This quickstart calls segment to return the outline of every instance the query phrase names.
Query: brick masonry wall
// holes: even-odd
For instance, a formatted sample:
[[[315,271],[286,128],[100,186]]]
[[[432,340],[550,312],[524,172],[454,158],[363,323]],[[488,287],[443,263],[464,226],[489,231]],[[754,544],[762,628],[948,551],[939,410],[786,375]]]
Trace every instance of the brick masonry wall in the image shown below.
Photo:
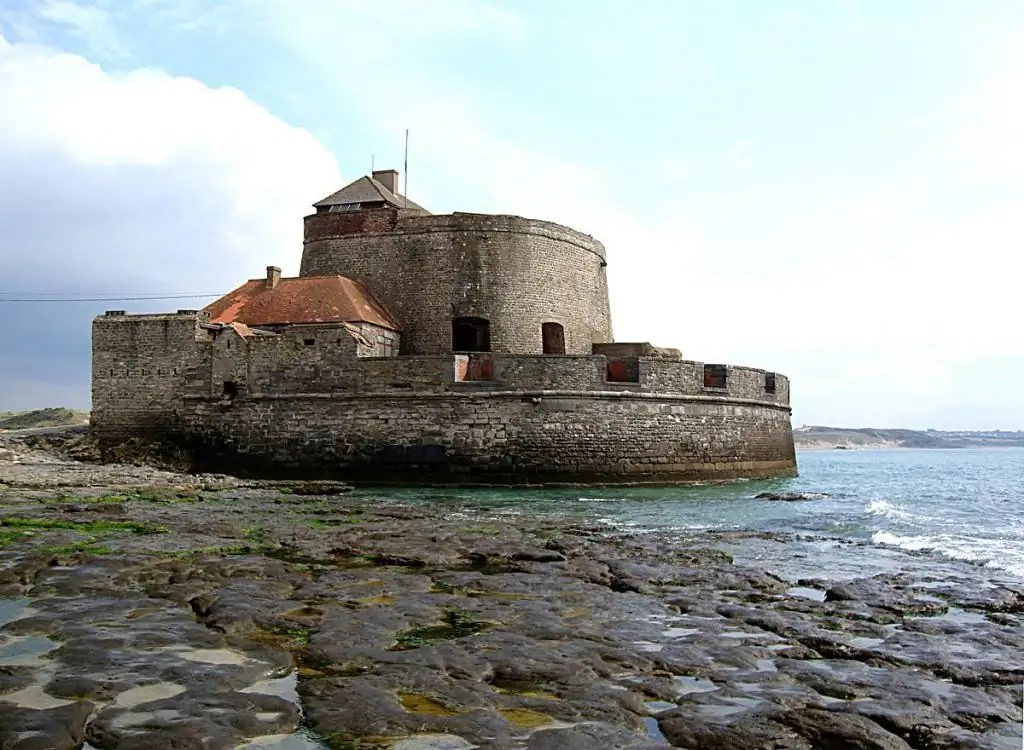
[[[564,327],[567,354],[590,354],[592,342],[612,341],[604,247],[593,238],[557,224],[514,217],[471,214],[397,217],[394,230],[351,234],[334,214],[315,214],[307,217],[301,275],[341,274],[363,281],[403,324],[402,354],[437,354],[451,352],[451,320],[456,317],[481,317],[489,319],[492,351],[535,355],[542,353],[541,324],[555,321]]]
[[[331,237],[352,234],[388,232],[394,230],[399,219],[399,210],[391,208],[384,208],[349,212],[326,212],[318,213],[306,218],[304,230],[304,241],[309,242]]]

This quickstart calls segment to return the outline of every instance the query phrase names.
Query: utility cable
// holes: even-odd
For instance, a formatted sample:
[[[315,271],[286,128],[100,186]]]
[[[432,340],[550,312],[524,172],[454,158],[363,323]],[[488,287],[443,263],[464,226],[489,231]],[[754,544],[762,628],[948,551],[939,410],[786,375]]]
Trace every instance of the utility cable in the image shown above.
[[[27,297],[21,298],[0,296],[0,303],[8,302],[15,303],[60,303],[83,302],[111,302],[134,301],[147,301],[181,299],[216,298],[218,294],[193,294],[187,295],[134,296],[122,297],[69,297],[61,298],[51,297],[47,298],[41,297]]]

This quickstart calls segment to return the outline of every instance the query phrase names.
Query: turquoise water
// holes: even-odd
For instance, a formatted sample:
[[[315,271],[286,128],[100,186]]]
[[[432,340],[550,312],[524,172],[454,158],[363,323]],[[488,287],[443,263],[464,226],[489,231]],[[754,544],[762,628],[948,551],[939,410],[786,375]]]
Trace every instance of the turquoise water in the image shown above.
[[[917,570],[952,575],[969,568],[995,578],[1024,579],[1024,449],[806,451],[798,454],[801,477],[790,480],[753,481],[682,488],[558,489],[541,490],[425,489],[365,490],[365,494],[418,505],[427,504],[449,514],[530,515],[600,523],[633,530],[658,529],[689,539],[704,539],[731,552],[741,562],[756,564],[790,578],[811,577],[847,578],[894,570]],[[828,493],[826,498],[800,502],[780,502],[754,498],[760,492],[799,492]],[[770,532],[755,536],[741,532]]]

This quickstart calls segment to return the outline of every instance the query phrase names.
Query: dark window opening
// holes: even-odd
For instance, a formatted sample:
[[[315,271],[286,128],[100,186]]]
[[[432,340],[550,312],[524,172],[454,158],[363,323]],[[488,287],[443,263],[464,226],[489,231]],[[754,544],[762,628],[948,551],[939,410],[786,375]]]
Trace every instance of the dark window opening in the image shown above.
[[[564,329],[561,324],[554,322],[546,322],[542,324],[542,341],[544,354],[559,355],[565,355],[565,344]]]
[[[776,394],[776,373],[765,373],[764,389],[767,394]]]
[[[222,388],[222,396],[227,399],[234,399],[238,394],[238,384],[233,381],[224,381]]]
[[[635,357],[627,358],[613,359],[607,360],[606,373],[606,382],[639,383],[640,379],[639,370],[639,359]]]
[[[315,339],[311,338],[304,338],[303,342],[305,346],[313,346],[315,343]]]
[[[724,365],[704,365],[704,387],[709,388],[727,388],[727,367]]]
[[[491,352],[491,347],[489,331],[489,321],[483,318],[473,317],[463,317],[452,320],[452,349],[456,352]]]

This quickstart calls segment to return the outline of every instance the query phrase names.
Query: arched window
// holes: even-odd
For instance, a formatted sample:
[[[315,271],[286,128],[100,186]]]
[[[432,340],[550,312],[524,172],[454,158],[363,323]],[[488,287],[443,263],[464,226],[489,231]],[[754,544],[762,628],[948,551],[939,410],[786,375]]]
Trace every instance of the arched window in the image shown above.
[[[562,325],[556,322],[546,322],[542,324],[542,341],[544,354],[565,355],[565,344],[564,329]]]
[[[456,352],[491,352],[489,329],[489,321],[483,318],[475,317],[462,317],[453,319],[452,326],[452,350]]]

